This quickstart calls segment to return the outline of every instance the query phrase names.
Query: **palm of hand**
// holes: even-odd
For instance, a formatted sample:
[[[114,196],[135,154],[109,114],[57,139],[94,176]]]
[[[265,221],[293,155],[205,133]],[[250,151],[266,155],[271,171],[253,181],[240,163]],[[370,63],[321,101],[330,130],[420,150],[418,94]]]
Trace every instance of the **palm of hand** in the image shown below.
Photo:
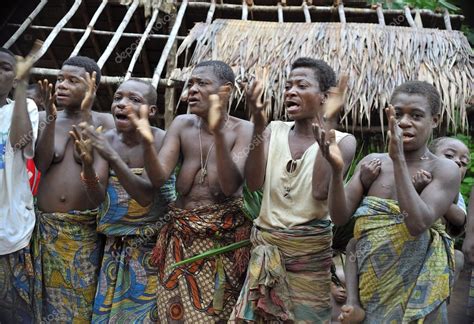
[[[128,112],[127,114],[129,119],[130,119],[137,129],[137,130],[146,142],[153,144],[154,138],[148,118],[148,113],[149,109],[147,105],[141,105],[140,110],[138,116],[131,108],[127,108]]]

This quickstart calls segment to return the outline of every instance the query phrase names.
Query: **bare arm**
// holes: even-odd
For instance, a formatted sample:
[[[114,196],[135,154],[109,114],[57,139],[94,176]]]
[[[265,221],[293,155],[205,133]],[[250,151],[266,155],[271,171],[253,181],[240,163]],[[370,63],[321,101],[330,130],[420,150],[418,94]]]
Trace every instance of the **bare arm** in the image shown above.
[[[180,132],[185,126],[183,117],[179,116],[175,118],[166,134],[158,156],[155,140],[148,120],[148,108],[142,106],[140,110],[140,119],[131,111],[128,116],[136,126],[143,138],[144,154],[144,159],[145,169],[150,180],[154,187],[158,188],[162,187],[171,175],[178,161],[180,152]]]
[[[235,125],[237,136],[236,140],[232,148],[228,147],[225,140],[225,132],[229,130],[226,129],[225,117],[230,118],[225,112],[230,92],[230,86],[224,86],[219,89],[219,95],[210,95],[211,105],[208,118],[209,131],[213,134],[214,138],[216,153],[217,170],[219,175],[218,179],[221,191],[227,196],[231,196],[242,186],[244,169],[250,143],[251,135],[251,130],[243,122]]]
[[[317,200],[326,200],[328,197],[329,188],[331,179],[331,169],[330,165],[327,160],[323,157],[322,153],[319,151],[315,160],[313,171],[312,186],[313,198]],[[339,148],[342,154],[344,165],[342,172],[343,177],[345,175],[351,164],[354,157],[357,144],[355,139],[353,135],[349,135],[344,138],[338,143]]]
[[[457,195],[459,190],[460,176],[458,168],[454,162],[446,159],[442,159],[437,162],[436,171],[436,175],[433,171],[433,179],[419,195],[414,186],[404,157],[402,137],[402,131],[396,122],[394,108],[390,107],[386,109],[389,121],[389,155],[393,162],[395,185],[397,197],[401,212],[405,215],[404,220],[410,234],[414,236],[420,235],[432,225],[436,220],[445,214]]]
[[[327,93],[327,98],[323,106],[324,118],[318,118],[318,125],[324,129],[325,133],[327,133],[332,129],[336,129],[338,114],[344,103],[344,93],[347,86],[347,75],[342,75],[337,87],[331,87]],[[329,184],[331,177],[331,172],[329,164],[319,150],[314,163],[312,179],[312,195],[315,200],[326,200],[328,196]],[[350,165],[354,156],[355,150],[355,144],[352,156],[343,152],[344,165],[344,173],[346,172]]]
[[[461,227],[465,225],[467,215],[466,215],[465,211],[461,209],[458,205],[453,203],[454,204],[451,204],[447,212],[444,216],[449,223],[456,227]]]
[[[466,235],[463,244],[462,249],[468,263],[472,265],[474,264],[474,185],[471,189],[470,200],[469,199],[468,209],[466,229]]]
[[[315,128],[315,136],[320,147],[321,154],[325,157],[331,167],[331,180],[329,186],[328,205],[329,213],[334,224],[339,226],[346,224],[354,212],[361,200],[364,192],[363,186],[360,180],[360,162],[355,173],[347,186],[347,190],[345,190],[343,180],[345,163],[341,149],[345,149],[347,155],[354,154],[353,151],[355,147],[354,138],[348,141],[344,144],[342,140],[340,144],[348,145],[345,147],[340,147],[336,144],[335,137],[335,131],[331,130],[326,138],[325,132],[317,126]],[[361,161],[361,163],[366,159],[371,157],[367,157]]]
[[[265,109],[268,104],[268,102],[263,103],[261,99],[263,92],[263,87],[262,83],[258,81],[254,81],[247,94],[247,103],[250,109],[254,126],[251,142],[251,147],[249,147],[249,154],[245,166],[245,178],[249,191],[256,191],[263,187],[265,176],[267,159],[268,157],[268,150],[271,134],[270,129],[265,127],[267,122]]]
[[[39,130],[39,132],[35,155],[35,165],[42,173],[46,172],[54,159],[55,137],[55,132],[57,115],[57,111],[54,103],[57,96],[52,94],[52,85],[46,79],[42,81],[39,81],[40,89],[46,111],[39,114],[40,118],[40,125],[43,125]]]
[[[108,177],[108,165],[107,161],[101,158],[97,152],[94,152],[92,144],[90,139],[86,138],[79,132],[77,127],[73,125],[73,130],[70,134],[74,141],[74,148],[82,161],[81,181],[89,199],[95,206],[99,206],[104,200]]]
[[[113,148],[107,138],[107,135],[99,133],[90,126],[81,124],[83,131],[90,140],[93,146],[100,156],[108,162],[110,166],[115,172],[121,184],[130,196],[142,206],[147,206],[152,202],[153,198],[152,199],[153,188],[150,181],[140,176],[134,174],[125,162],[120,157],[118,153]]]
[[[27,148],[33,139],[32,137],[33,131],[31,122],[27,107],[26,94],[27,83],[23,80],[18,80],[15,90],[15,94],[14,99],[15,99],[9,138],[11,145],[14,150],[21,150],[25,149],[25,155],[29,157],[33,157],[33,150]]]

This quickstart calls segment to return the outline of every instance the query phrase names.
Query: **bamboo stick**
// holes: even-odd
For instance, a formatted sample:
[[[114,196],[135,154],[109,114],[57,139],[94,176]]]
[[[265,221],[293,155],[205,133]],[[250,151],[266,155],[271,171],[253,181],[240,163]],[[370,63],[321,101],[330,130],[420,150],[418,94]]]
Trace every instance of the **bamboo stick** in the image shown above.
[[[344,10],[344,6],[342,2],[342,0],[338,6],[338,10],[340,22],[344,24],[346,23],[346,19]]]
[[[148,58],[148,54],[147,51],[142,51],[140,58],[142,59],[143,63],[142,65],[146,76],[150,76],[152,75],[152,71],[150,67],[150,62]],[[144,32],[146,25],[146,21],[142,21],[142,16],[140,15],[134,15],[133,18],[134,23],[136,30],[137,33],[144,33]],[[158,9],[160,7],[154,7]],[[139,40],[135,40],[136,43]],[[151,16],[151,13],[148,15]]]
[[[97,62],[98,66],[102,68],[120,39],[122,34],[127,26],[139,4],[139,0],[134,0],[116,31],[113,37],[107,46],[105,50],[102,55]]]
[[[216,4],[215,0],[211,0],[211,6],[209,8],[208,15],[207,13],[206,23],[209,24],[211,23],[213,18],[216,6]]]
[[[165,89],[164,124],[164,128],[167,129],[169,128],[174,118],[175,109],[176,105],[176,90],[174,87]],[[167,58],[166,71],[167,69],[167,78],[169,78],[172,73],[172,71],[176,68],[177,64],[177,58],[176,60],[177,52],[177,42],[173,42],[172,47],[169,54]],[[170,22],[173,26],[176,22],[176,16],[174,13]]]
[[[77,56],[79,52],[83,46],[93,30],[93,28],[100,15],[106,6],[108,1],[109,0],[102,0],[102,1],[100,5],[94,14],[92,18],[87,26],[86,30],[84,30],[84,34],[83,35],[79,41],[70,55],[70,57],[75,56]]]
[[[64,26],[65,26],[75,13],[80,6],[82,2],[82,0],[75,0],[74,3],[70,9],[66,14],[56,25],[46,39],[43,44],[39,51],[33,56],[34,60],[35,61],[36,61],[42,57],[46,52],[54,40],[60,32]]]
[[[30,73],[34,75],[45,76],[49,76],[56,77],[61,70],[59,69],[43,68],[33,67]],[[100,83],[103,84],[120,84],[126,80],[123,76],[106,76],[102,75]],[[167,79],[163,79],[159,81],[159,86],[163,88],[168,87],[173,87],[177,86],[182,83],[178,80]],[[147,82],[151,82],[153,80],[150,78],[140,77],[136,77],[136,79],[142,80]]]
[[[181,4],[176,19],[176,21],[170,33],[170,37],[168,39],[154,73],[152,83],[156,89],[158,85],[161,77],[161,74],[164,68],[166,61],[168,55],[176,38],[188,5],[188,0],[184,0]]]
[[[449,13],[447,9],[444,9],[443,14],[444,21],[446,30],[452,30],[451,22]]]
[[[99,30],[91,30],[91,34],[114,36],[115,32]],[[64,28],[60,31],[66,32],[77,33],[83,33],[87,30],[76,28]],[[122,37],[135,38],[142,37],[142,34],[138,33],[125,32],[121,35]],[[52,30],[54,27],[37,25],[33,25],[28,28],[40,30]],[[169,35],[161,34],[150,34],[149,37],[151,39],[165,39],[169,38]],[[8,26],[17,27],[21,24],[10,23],[9,22]],[[186,36],[177,36],[177,40],[184,40]]]
[[[384,14],[381,4],[377,4],[376,10],[379,23],[379,24],[384,26],[386,25],[385,21]]]
[[[32,22],[36,16],[40,13],[44,6],[47,4],[48,0],[41,0],[41,1],[38,5],[32,12],[25,20],[18,29],[3,46],[5,48],[9,49],[14,42],[19,38]]]
[[[346,14],[377,14],[374,9],[346,7],[344,10]],[[308,5],[310,12],[325,13],[332,14],[335,7],[329,6],[318,6]],[[252,12],[274,12],[278,11],[277,6],[261,5],[256,5],[252,6]],[[241,11],[242,9],[240,4],[217,4],[216,7],[221,10]],[[209,8],[212,4],[205,2],[191,2],[187,5],[191,8]],[[404,15],[406,10],[388,9],[383,11],[385,15]],[[442,14],[435,13],[428,9],[419,10],[422,15],[428,15],[437,18],[443,18]],[[291,12],[301,12],[301,6],[284,6],[283,9],[284,13]],[[450,15],[450,19],[457,19],[464,20],[464,15]],[[413,9],[412,14],[416,13]]]
[[[283,14],[283,10],[282,5],[279,1],[277,6],[278,10],[278,21],[279,23],[283,23],[284,21]]]
[[[248,18],[248,6],[246,2],[246,0],[243,0],[242,3],[242,13],[241,20],[246,21]]]
[[[305,22],[310,23],[311,23],[311,17],[309,11],[308,6],[306,2],[307,1],[303,1],[303,4],[302,5],[305,18]]]
[[[130,78],[136,63],[139,57],[143,47],[157,19],[159,11],[158,9],[154,9],[153,12],[152,16],[147,26],[145,31],[142,36],[137,46],[133,56],[131,60],[125,76],[125,80],[129,79]]]
[[[419,28],[423,28],[422,20],[421,17],[419,9],[416,9],[415,12],[415,19],[414,19],[416,27]]]
[[[416,27],[415,23],[412,16],[411,12],[408,6],[405,6],[404,11],[407,21],[410,27]]]

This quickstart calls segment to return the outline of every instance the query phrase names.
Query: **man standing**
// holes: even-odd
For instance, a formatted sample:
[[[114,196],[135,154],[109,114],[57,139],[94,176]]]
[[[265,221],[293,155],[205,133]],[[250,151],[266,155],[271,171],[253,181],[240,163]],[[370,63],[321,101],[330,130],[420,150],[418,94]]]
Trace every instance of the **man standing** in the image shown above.
[[[0,296],[0,322],[11,323],[33,323],[31,289],[33,274],[30,250],[30,239],[34,228],[35,218],[33,203],[33,198],[29,185],[26,163],[27,159],[33,157],[38,130],[38,111],[34,101],[26,99],[26,89],[29,76],[29,71],[33,63],[30,54],[25,60],[21,59],[17,62],[14,55],[8,49],[0,48]],[[15,101],[8,99],[8,93],[15,87]],[[40,44],[36,43],[32,53],[38,49]]]
[[[112,116],[91,111],[95,96],[95,92],[100,80],[100,69],[92,59],[85,57],[72,57],[65,61],[57,77],[55,94],[46,99],[45,127],[40,134],[37,150],[36,163],[43,176],[39,187],[37,205],[38,210],[34,241],[35,293],[35,314],[38,320],[47,320],[52,318],[56,321],[61,322],[90,321],[97,282],[102,247],[96,229],[96,220],[99,204],[104,200],[108,169],[108,163],[92,150],[90,140],[83,139],[73,126],[85,121],[96,127],[113,128]],[[54,97],[61,110],[57,112],[54,106]]]

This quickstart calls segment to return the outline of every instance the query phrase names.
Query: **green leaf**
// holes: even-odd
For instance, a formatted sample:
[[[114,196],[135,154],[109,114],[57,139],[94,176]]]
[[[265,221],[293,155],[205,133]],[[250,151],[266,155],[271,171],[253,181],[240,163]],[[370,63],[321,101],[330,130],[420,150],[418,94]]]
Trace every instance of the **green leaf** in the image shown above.
[[[242,241],[236,242],[226,246],[213,249],[209,250],[205,252],[190,258],[183,260],[172,265],[172,267],[178,267],[182,265],[194,262],[199,260],[216,256],[225,253],[233,251],[242,247],[244,247],[251,244],[250,240],[247,239]]]

